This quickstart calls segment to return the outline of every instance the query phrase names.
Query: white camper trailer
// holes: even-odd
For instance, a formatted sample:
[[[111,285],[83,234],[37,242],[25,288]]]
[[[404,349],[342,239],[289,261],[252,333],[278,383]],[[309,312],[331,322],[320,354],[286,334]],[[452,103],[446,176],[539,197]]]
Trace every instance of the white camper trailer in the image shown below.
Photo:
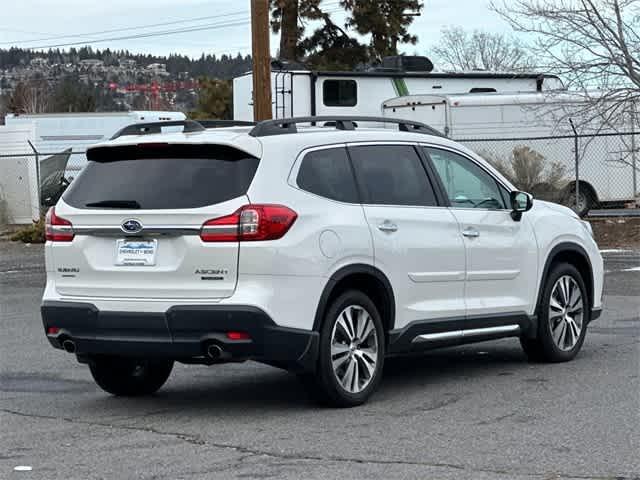
[[[548,162],[561,162],[567,174],[567,193],[575,189],[575,160],[572,135],[573,131],[568,118],[573,115],[579,127],[579,133],[585,135],[599,133],[596,137],[581,137],[579,149],[580,211],[587,210],[597,204],[612,202],[617,204],[632,201],[639,190],[637,152],[630,151],[631,136],[619,135],[620,132],[640,131],[638,124],[632,125],[630,116],[628,123],[604,128],[602,122],[595,120],[585,123],[580,122],[580,112],[584,112],[586,104],[583,97],[568,93],[540,93],[500,94],[431,95],[412,95],[393,98],[382,103],[382,116],[419,121],[427,124],[456,140],[466,140],[466,144],[480,154],[504,160],[510,157],[515,147],[528,146],[540,153]]]
[[[438,93],[436,94],[495,92],[538,92],[563,89],[562,82],[555,76],[532,73],[495,73],[491,72],[435,73],[430,71],[432,64],[424,57],[390,57],[395,68],[386,68],[369,71],[336,72],[287,69],[271,70],[273,118],[318,115],[379,115],[381,103],[385,100],[400,95]],[[253,76],[250,72],[234,79],[233,88],[234,120],[253,120]]]

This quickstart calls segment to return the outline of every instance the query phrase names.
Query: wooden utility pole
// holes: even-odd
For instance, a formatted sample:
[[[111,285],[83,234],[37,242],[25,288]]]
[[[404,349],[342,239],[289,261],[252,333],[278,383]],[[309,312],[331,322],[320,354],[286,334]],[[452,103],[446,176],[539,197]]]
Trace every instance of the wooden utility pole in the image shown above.
[[[271,73],[270,40],[269,11],[269,0],[251,0],[252,48],[253,72],[253,94],[254,120],[259,121],[272,118]]]

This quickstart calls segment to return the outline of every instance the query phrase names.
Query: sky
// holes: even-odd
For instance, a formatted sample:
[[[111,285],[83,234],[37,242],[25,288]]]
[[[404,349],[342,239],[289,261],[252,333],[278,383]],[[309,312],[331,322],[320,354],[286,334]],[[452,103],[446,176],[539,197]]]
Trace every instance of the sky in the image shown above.
[[[54,46],[60,44],[81,42],[80,46],[88,44],[96,48],[127,49],[133,52],[164,55],[179,53],[198,58],[203,52],[211,54],[249,54],[251,50],[249,15],[250,0],[233,1],[223,0],[34,0],[1,0],[0,13],[0,48],[15,46],[29,48]],[[418,45],[405,47],[406,53],[428,54],[429,47],[437,42],[440,30],[445,26],[458,25],[470,30],[479,29],[496,32],[508,32],[509,28],[488,6],[488,0],[426,0],[422,17],[417,17],[410,31],[420,37]],[[113,38],[136,35],[167,31],[184,30],[178,34],[117,40]],[[323,0],[327,10],[336,11],[337,0]],[[271,53],[276,53],[278,39],[274,36],[271,41]],[[336,23],[345,17],[338,12],[332,14]],[[110,39],[101,43],[96,40]],[[184,22],[196,18],[200,20]],[[153,24],[157,26],[144,27]]]

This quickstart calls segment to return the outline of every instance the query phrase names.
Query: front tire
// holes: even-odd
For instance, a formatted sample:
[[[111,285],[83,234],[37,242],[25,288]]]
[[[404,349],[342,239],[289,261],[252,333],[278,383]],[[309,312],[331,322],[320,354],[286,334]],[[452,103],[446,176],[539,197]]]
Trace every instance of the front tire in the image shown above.
[[[118,396],[136,396],[151,395],[161,388],[169,377],[173,367],[173,360],[153,360],[106,356],[101,356],[92,359],[89,363],[91,373],[98,386],[108,393]]]
[[[580,350],[585,338],[587,325],[590,319],[590,304],[585,285],[580,273],[572,264],[562,263],[553,266],[543,287],[542,297],[538,312],[538,330],[536,339],[521,338],[521,344],[529,359],[533,361],[550,362],[563,362],[572,360]]]
[[[315,397],[324,403],[337,407],[353,407],[364,403],[375,391],[381,379],[384,360],[385,338],[380,315],[375,305],[368,296],[359,291],[351,290],[342,294],[331,304],[326,313],[320,334],[319,356],[316,374],[313,378],[305,378],[305,383]]]

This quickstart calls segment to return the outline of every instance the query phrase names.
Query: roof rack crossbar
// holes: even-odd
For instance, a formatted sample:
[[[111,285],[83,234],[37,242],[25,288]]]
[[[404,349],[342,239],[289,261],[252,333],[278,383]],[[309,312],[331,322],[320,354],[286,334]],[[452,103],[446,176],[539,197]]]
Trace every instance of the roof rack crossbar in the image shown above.
[[[193,120],[179,120],[177,121],[165,121],[141,123],[132,124],[123,128],[114,134],[111,138],[111,140],[124,136],[136,136],[161,133],[163,127],[182,126],[183,128],[183,133],[190,133],[204,131],[205,127]]]
[[[306,123],[314,124],[322,122],[326,122],[324,126],[329,127],[334,127],[339,130],[355,130],[358,126],[358,122],[397,124],[400,131],[418,133],[439,136],[444,136],[441,132],[425,124],[415,121],[383,117],[363,116],[310,116],[308,117],[296,117],[263,121],[258,123],[249,133],[252,137],[260,137],[293,133],[297,133],[297,124]]]

